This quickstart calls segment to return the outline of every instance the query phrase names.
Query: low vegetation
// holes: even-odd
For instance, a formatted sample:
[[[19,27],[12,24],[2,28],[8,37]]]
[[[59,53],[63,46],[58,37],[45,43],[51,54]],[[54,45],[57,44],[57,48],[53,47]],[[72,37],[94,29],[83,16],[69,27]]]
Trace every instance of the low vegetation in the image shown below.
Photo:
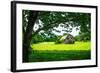
[[[79,60],[90,59],[91,55],[90,54],[90,42],[75,42],[75,44],[56,44],[53,42],[42,42],[44,43],[40,43],[31,45],[33,51],[32,52],[31,54],[30,52],[29,58],[29,62],[40,62],[43,61],[41,62],[46,61],[55,61],[70,60]]]

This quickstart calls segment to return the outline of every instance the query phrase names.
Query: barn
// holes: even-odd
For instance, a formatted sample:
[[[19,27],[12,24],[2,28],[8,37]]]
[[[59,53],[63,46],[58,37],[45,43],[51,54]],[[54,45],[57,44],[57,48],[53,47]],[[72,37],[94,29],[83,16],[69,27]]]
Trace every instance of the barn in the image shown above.
[[[74,39],[73,35],[69,34],[64,34],[60,39],[59,41],[62,43],[67,44],[74,44],[75,42],[75,37]]]

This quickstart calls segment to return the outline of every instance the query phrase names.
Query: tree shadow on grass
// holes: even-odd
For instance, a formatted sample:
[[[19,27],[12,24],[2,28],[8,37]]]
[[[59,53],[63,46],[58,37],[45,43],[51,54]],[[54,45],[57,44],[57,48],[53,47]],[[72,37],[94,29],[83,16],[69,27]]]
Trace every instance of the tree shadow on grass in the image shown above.
[[[43,51],[36,51],[36,50],[32,52],[29,56],[29,62],[41,62],[54,61],[60,61],[73,60],[82,60],[91,59],[91,51],[89,50],[74,50],[76,51],[71,50],[65,51],[66,50],[62,51],[58,51],[56,50],[50,51],[47,50]]]

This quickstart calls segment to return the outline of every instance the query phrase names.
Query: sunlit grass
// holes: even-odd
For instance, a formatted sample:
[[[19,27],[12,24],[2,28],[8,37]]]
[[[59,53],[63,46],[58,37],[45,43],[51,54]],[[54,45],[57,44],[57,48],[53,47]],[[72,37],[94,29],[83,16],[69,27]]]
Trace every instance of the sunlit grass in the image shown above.
[[[38,51],[43,50],[60,50],[58,51],[63,50],[90,50],[90,46],[91,46],[90,42],[75,42],[75,44],[56,44],[53,42],[42,42],[44,43],[32,44],[31,46],[33,50],[40,50]]]

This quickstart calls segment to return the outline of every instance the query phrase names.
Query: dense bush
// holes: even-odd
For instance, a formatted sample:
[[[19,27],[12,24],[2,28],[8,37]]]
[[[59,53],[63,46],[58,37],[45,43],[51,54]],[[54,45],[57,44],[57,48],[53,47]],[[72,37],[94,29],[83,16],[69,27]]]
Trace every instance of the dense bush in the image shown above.
[[[75,40],[78,41],[90,41],[91,38],[90,33],[86,32],[87,33],[80,33],[79,35],[75,36]]]
[[[41,33],[42,34],[38,34],[34,36],[33,37],[31,43],[35,43],[44,42],[54,42],[58,40],[58,37],[57,36],[53,34],[49,34]]]

